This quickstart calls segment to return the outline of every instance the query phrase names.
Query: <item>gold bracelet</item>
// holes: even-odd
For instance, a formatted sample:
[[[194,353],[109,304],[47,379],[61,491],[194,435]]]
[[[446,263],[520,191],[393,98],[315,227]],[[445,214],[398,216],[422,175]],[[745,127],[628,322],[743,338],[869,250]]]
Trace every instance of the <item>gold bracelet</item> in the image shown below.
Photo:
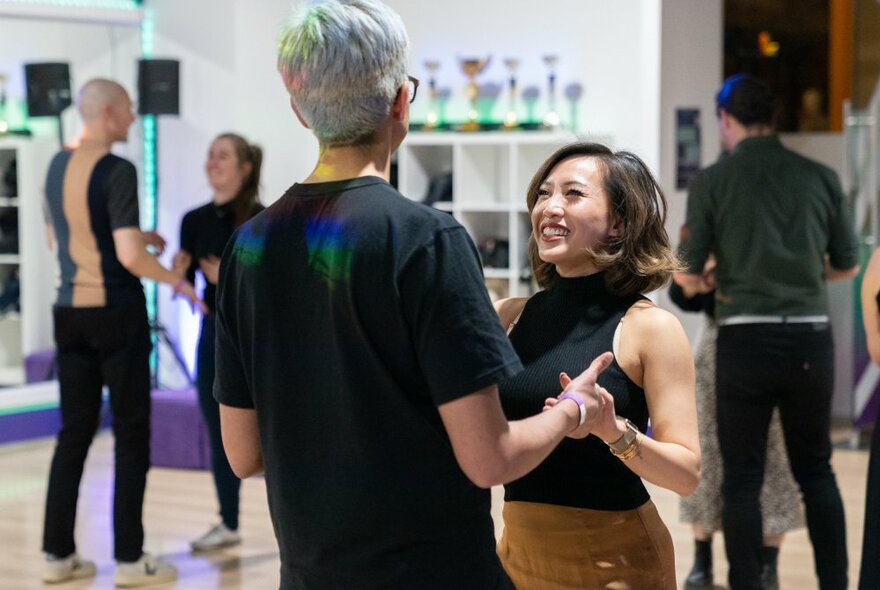
[[[641,433],[635,425],[631,423],[628,419],[624,419],[625,427],[625,432],[615,441],[608,444],[611,453],[623,460],[628,460],[634,455],[639,452],[641,444]]]
[[[629,447],[620,453],[615,453],[612,451],[613,454],[622,460],[626,461],[630,459],[636,455],[640,455],[640,451],[642,442],[643,435],[639,432]]]

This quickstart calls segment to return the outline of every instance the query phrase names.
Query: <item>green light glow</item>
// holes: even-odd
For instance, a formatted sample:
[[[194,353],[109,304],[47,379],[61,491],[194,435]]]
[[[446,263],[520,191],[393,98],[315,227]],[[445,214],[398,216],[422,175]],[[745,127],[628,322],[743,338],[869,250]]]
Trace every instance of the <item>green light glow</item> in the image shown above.
[[[142,226],[148,230],[155,230],[157,223],[157,170],[156,166],[157,152],[156,138],[157,122],[155,115],[144,115],[143,120],[143,148],[144,176],[142,218]],[[149,58],[153,56],[154,42],[154,14],[152,9],[148,7],[144,10],[140,28],[141,46],[141,53],[143,58]],[[158,312],[157,284],[153,281],[145,281],[145,293],[148,317],[152,325],[157,322]],[[158,364],[156,337],[152,335],[153,345],[150,360],[151,371],[155,374]]]
[[[155,229],[156,223],[156,121],[155,115],[144,115],[142,120],[144,149],[143,158],[143,191],[142,226],[149,231]]]
[[[154,42],[154,30],[155,24],[154,13],[151,7],[145,7],[143,11],[140,30],[141,34],[141,52],[143,57],[148,58],[153,56]]]

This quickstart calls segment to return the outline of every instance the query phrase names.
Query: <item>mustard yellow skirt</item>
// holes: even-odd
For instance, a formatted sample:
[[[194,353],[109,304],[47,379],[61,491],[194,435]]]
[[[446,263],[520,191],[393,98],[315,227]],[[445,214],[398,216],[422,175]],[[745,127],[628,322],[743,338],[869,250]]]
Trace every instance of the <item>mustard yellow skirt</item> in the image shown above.
[[[672,537],[650,500],[639,508],[627,511],[602,511],[526,502],[505,502],[503,509],[504,529],[498,548],[498,554],[505,569],[518,590],[572,590],[576,589],[615,590],[676,590],[674,554]]]

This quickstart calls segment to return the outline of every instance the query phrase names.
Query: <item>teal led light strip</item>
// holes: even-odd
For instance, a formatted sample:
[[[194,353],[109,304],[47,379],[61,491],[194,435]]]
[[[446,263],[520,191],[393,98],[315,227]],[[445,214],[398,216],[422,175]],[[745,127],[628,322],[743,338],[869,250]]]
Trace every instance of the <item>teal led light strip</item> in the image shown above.
[[[142,225],[148,231],[155,230],[157,225],[157,120],[155,115],[143,115],[143,192]],[[154,14],[152,8],[146,7],[143,11],[140,31],[141,41],[141,53],[143,58],[149,58],[153,56],[154,42]],[[146,281],[145,290],[148,318],[152,325],[157,324],[158,314],[158,300],[157,285],[155,281]],[[151,371],[154,375],[158,368],[157,342],[155,334],[152,335],[153,345],[150,360]]]
[[[57,409],[59,408],[59,399],[54,399],[51,401],[40,402],[18,405],[11,405],[7,407],[0,407],[0,417],[10,416]],[[109,404],[109,396],[106,391],[102,393],[102,404]]]
[[[143,199],[142,224],[147,231],[155,230],[157,220],[156,203],[157,188],[156,151],[156,128],[157,122],[154,115],[144,115],[142,120],[143,124],[143,147],[144,151],[143,158]]]
[[[5,416],[29,413],[46,410],[55,409],[59,407],[59,403],[56,401],[43,403],[25,405],[21,406],[17,406],[6,408],[0,408],[0,417]]]

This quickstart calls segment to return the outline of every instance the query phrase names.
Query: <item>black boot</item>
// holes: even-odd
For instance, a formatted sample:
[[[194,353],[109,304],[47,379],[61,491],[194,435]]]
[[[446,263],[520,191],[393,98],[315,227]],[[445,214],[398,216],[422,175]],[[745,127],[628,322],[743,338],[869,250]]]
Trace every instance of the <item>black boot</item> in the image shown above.
[[[711,538],[704,541],[696,540],[695,545],[695,561],[692,569],[686,579],[684,589],[687,590],[712,590],[713,586],[712,555],[711,543]]]
[[[770,546],[764,546],[762,553],[763,561],[761,575],[761,581],[763,590],[779,590],[777,567],[779,548]]]

